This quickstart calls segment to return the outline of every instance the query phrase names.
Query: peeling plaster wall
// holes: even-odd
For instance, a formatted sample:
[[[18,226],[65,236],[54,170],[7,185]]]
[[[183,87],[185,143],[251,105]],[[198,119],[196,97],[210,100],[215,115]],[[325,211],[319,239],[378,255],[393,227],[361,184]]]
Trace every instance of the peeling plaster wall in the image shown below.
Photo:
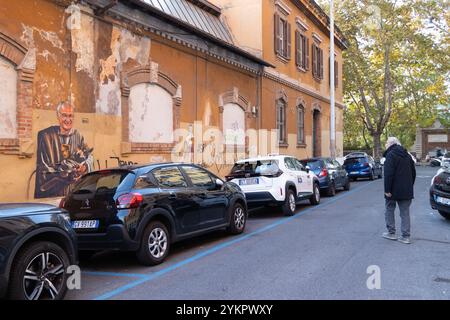
[[[17,73],[13,65],[4,58],[0,57],[0,86],[1,90],[0,99],[0,139],[15,139],[17,136],[16,106],[17,100]]]

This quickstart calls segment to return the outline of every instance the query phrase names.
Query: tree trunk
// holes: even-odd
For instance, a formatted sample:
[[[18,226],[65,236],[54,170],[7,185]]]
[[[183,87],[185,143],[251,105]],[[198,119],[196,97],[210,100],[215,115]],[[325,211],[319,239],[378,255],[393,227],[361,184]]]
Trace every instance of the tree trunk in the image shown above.
[[[374,149],[374,158],[376,159],[380,159],[382,155],[381,146],[381,133],[375,133],[371,136],[373,137]]]

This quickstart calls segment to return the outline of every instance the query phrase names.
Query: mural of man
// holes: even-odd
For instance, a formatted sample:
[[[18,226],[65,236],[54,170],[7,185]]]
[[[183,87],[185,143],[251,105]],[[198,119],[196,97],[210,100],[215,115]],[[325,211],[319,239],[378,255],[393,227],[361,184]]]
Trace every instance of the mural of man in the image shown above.
[[[52,126],[38,132],[38,144],[36,170],[35,198],[42,198],[63,196],[69,184],[79,179],[82,175],[91,171],[93,164],[92,148],[89,148],[85,142],[83,137],[77,130],[73,128],[74,114],[74,107],[68,102],[60,102],[56,109],[59,126]]]

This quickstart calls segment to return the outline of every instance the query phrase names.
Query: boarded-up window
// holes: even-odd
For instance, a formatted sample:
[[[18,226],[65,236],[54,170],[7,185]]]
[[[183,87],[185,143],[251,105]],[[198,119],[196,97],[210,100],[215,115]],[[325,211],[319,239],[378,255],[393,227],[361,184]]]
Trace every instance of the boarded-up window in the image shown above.
[[[243,109],[238,105],[234,103],[229,103],[224,105],[223,114],[223,132],[225,139],[225,143],[231,145],[245,145],[245,113]]]
[[[0,88],[1,92],[0,97],[0,139],[17,139],[17,72],[12,64],[4,58],[0,57]]]
[[[173,100],[170,94],[160,86],[154,84],[142,83],[134,86],[130,89],[129,104],[129,138],[131,142],[140,143],[173,143]]]

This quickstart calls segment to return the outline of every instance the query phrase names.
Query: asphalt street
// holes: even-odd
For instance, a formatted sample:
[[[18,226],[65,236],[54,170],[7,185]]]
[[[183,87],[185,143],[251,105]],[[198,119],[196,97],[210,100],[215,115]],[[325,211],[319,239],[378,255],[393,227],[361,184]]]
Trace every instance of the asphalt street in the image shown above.
[[[419,167],[416,172],[415,199],[411,207],[412,244],[408,245],[382,238],[381,234],[385,231],[383,185],[383,180],[353,182],[349,192],[341,191],[333,198],[323,197],[320,206],[311,206],[308,201],[298,206],[297,215],[285,218],[278,210],[271,208],[252,210],[244,234],[232,237],[221,231],[175,244],[169,257],[163,264],[155,267],[144,267],[139,264],[132,253],[104,252],[81,264],[82,272],[82,289],[70,291],[65,299],[179,299],[183,300],[212,299],[444,299],[450,299],[450,221],[446,221],[429,206],[428,193],[431,179],[437,168]],[[368,289],[367,282],[370,275],[367,270],[371,265],[379,269],[380,289]],[[399,231],[399,215],[397,210],[396,220]]]

